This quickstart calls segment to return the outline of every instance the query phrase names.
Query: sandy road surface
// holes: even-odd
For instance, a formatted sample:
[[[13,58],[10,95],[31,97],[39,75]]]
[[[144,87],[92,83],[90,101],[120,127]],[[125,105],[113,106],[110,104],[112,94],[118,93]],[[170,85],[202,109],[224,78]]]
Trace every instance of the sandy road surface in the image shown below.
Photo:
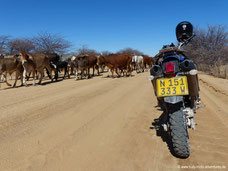
[[[5,84],[0,91],[0,170],[54,170],[100,170],[176,170],[181,166],[225,166],[228,170],[228,80],[217,79],[206,75],[200,75],[201,98],[206,107],[198,111],[196,118],[197,126],[195,131],[190,131],[191,156],[187,159],[178,159],[171,154],[166,141],[163,141],[161,137],[157,135],[155,130],[151,129],[153,120],[163,113],[156,109],[156,101],[150,82],[146,80],[147,73],[143,73],[130,78],[125,78],[113,79],[102,76],[88,80],[74,81],[74,79],[66,80],[55,83],[32,87],[23,87],[11,89],[6,89]]]

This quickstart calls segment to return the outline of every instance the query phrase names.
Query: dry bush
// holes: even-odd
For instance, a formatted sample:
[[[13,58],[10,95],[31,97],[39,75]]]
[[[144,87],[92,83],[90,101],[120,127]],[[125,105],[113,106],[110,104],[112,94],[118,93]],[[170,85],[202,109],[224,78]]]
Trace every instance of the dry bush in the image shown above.
[[[7,47],[9,40],[9,36],[0,36],[0,54],[5,54],[7,51]]]
[[[21,50],[28,52],[32,52],[30,51],[34,50],[35,47],[33,42],[31,41],[33,40],[20,38],[14,38],[16,39],[11,39],[8,43],[8,51],[10,55],[16,54],[17,53]]]
[[[124,54],[137,55],[145,55],[143,53],[138,50],[130,48],[124,48],[126,49],[122,49],[117,52],[117,54]]]
[[[99,55],[99,54],[96,50],[88,48],[88,46],[86,45],[82,45],[82,47],[77,49],[76,51],[78,52],[75,54],[80,55],[85,55],[83,54],[92,55]]]
[[[211,74],[217,77],[223,78],[227,79],[225,78],[228,78],[228,65],[224,65],[221,61],[216,61],[213,67],[211,67]]]
[[[187,55],[196,63],[199,70],[209,73],[218,77],[226,78],[226,70],[224,66],[228,63],[228,32],[225,26],[217,25],[215,26],[208,26],[208,30],[198,29],[197,29],[193,32],[195,32],[196,36],[185,48],[186,52],[187,50]]]
[[[62,36],[58,34],[55,34],[47,32],[41,32],[36,35],[38,36],[34,36],[32,39],[33,43],[35,46],[35,52],[38,53],[52,54],[54,53],[63,54],[67,52],[72,45],[71,43]]]
[[[101,54],[105,56],[112,54],[112,52],[105,50],[107,51],[102,51]]]
[[[69,51],[69,50],[72,46],[72,44],[62,36],[58,34],[55,34],[47,32],[40,32],[35,36],[31,38],[16,38],[10,39],[10,37],[8,36],[0,36],[0,54],[3,53],[12,55],[13,54],[18,53],[19,50],[23,50],[29,52],[39,53],[43,53],[48,54],[57,53],[61,55]]]
[[[224,63],[220,61],[217,61],[212,65],[205,64],[201,63],[203,64],[198,64],[197,67],[197,69],[211,75],[222,78],[228,79],[228,64],[224,64]]]

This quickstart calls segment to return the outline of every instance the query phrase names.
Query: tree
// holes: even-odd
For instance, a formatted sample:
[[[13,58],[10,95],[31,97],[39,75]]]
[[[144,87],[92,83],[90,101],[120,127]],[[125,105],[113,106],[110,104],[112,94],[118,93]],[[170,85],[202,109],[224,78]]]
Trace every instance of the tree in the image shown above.
[[[124,48],[126,49],[122,49],[117,52],[117,54],[124,54],[137,55],[143,55],[143,53],[138,50],[130,48]]]
[[[49,54],[56,53],[63,54],[67,52],[71,46],[72,46],[70,42],[68,41],[60,35],[47,32],[41,32],[36,35],[38,36],[34,36],[32,39],[33,42],[35,46],[35,52],[38,53],[42,53]]]
[[[207,30],[200,29],[196,29],[195,31],[196,37],[192,39],[192,40],[184,49],[188,52],[188,56],[193,59],[196,63],[200,65],[204,64],[209,65],[214,65],[215,62],[218,61],[225,63],[227,63],[228,61],[228,56],[227,52],[228,44],[228,33],[225,26],[218,25],[214,26],[208,26]]]
[[[3,54],[7,52],[7,45],[9,41],[9,36],[0,36],[0,54]]]
[[[86,45],[82,45],[82,47],[77,49],[77,54],[79,55],[83,54],[92,55],[98,55],[99,54],[96,50],[88,48],[88,46]]]
[[[112,54],[111,52],[106,50],[107,51],[102,51],[101,54],[105,56]]]
[[[33,51],[35,47],[33,42],[31,41],[33,40],[27,39],[16,38],[11,40],[8,43],[8,48],[9,54],[13,55],[14,54],[18,53],[21,50],[28,52],[29,52]]]

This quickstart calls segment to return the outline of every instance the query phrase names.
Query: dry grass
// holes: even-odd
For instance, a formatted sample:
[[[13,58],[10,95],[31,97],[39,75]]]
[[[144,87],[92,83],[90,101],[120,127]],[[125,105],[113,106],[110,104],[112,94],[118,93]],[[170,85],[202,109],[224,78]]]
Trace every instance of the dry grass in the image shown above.
[[[227,79],[228,79],[228,64],[225,65],[218,61],[217,63],[216,61],[214,65],[208,65],[202,64],[198,65],[198,69],[201,71],[205,72],[216,77]]]

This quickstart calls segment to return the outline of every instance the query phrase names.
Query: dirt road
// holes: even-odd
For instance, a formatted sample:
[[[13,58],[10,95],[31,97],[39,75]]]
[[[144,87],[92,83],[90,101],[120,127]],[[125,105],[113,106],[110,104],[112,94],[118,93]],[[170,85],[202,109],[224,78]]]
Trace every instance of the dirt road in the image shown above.
[[[55,83],[32,87],[21,87],[7,90],[5,84],[0,90],[0,171],[11,170],[27,170],[32,171],[50,170],[55,171],[59,170],[63,171],[74,170],[119,170],[152,170],[176,170],[180,167],[185,167],[199,166],[203,167],[210,166],[225,166],[228,170],[228,80],[219,79],[209,76],[201,74],[200,77],[201,99],[207,107],[199,110],[195,118],[198,125],[195,131],[190,130],[190,134],[191,156],[187,159],[178,159],[171,154],[167,142],[162,140],[162,137],[156,135],[156,130],[152,129],[152,122],[163,113],[155,108],[156,104],[156,100],[150,82],[146,80],[148,72],[129,78],[123,78],[113,79],[102,76],[87,80],[74,81],[74,79],[66,80]]]

